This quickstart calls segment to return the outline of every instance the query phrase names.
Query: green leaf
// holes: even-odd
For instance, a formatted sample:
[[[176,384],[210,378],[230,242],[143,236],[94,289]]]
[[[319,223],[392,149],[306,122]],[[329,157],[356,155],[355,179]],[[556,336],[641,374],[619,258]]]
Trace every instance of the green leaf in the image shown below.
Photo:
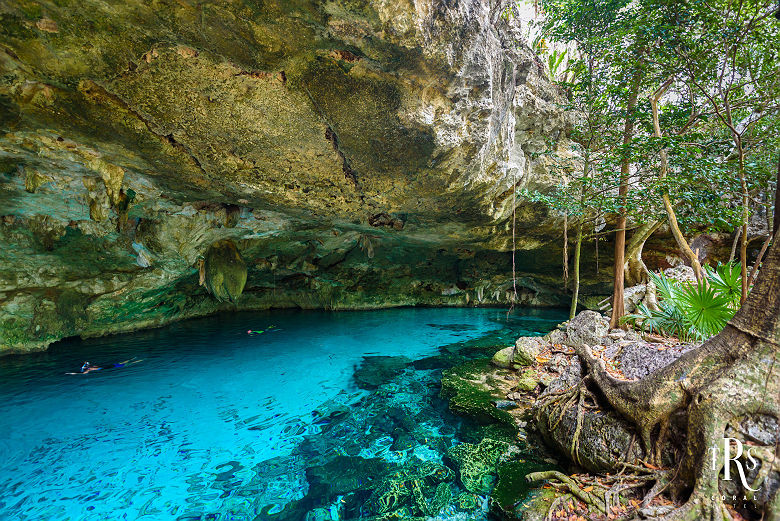
[[[693,334],[701,339],[705,339],[716,334],[721,331],[728,321],[734,315],[735,310],[731,305],[731,300],[728,296],[718,292],[715,288],[707,284],[703,279],[695,284],[682,284],[676,302],[685,319],[690,325]]]

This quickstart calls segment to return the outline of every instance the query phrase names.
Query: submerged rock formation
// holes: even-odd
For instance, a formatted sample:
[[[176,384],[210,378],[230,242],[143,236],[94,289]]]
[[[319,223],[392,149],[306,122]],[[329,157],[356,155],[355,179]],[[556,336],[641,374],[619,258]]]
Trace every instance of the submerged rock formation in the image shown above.
[[[200,262],[213,242],[231,240],[248,268],[240,308],[290,307],[365,308],[419,303],[456,305],[505,303],[515,293],[509,280],[513,187],[549,186],[554,182],[537,153],[565,134],[567,123],[538,58],[527,48],[510,3],[495,1],[354,2],[343,0],[270,3],[234,2],[125,2],[108,4],[91,0],[73,4],[42,0],[3,2],[0,12],[0,352],[37,349],[68,335],[97,335],[156,325],[233,306],[233,290],[205,281],[217,300],[200,287]],[[537,205],[522,204],[517,208],[518,302],[551,306],[563,302],[560,290],[550,289],[560,276],[557,221]]]

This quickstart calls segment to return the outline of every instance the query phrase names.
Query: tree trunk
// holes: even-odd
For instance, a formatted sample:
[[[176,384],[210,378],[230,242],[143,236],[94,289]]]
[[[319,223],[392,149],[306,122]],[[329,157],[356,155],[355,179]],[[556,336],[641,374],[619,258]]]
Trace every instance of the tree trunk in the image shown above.
[[[633,234],[626,247],[626,259],[624,267],[624,273],[625,285],[630,287],[639,284],[646,283],[649,279],[648,275],[649,271],[642,259],[642,252],[645,243],[649,238],[663,223],[659,221],[655,221],[646,223],[637,229]]]
[[[742,233],[740,245],[741,276],[742,286],[742,290],[740,304],[744,304],[748,296],[749,286],[747,266],[747,252],[748,232],[749,210],[749,195],[746,180],[744,162],[744,150],[742,146],[741,137],[735,134],[735,142],[737,147],[739,164],[739,174],[741,185],[743,202],[742,223]]]
[[[778,212],[778,208],[780,196],[780,154],[778,154],[778,162],[777,169],[776,186],[774,202],[773,221],[773,235],[777,237],[778,230],[780,227],[780,212]],[[778,11],[780,14],[780,7]]]
[[[691,248],[681,231],[672,205],[667,191],[664,190],[662,197],[669,224],[673,235],[681,251],[688,260],[694,271],[697,280],[702,280],[703,276],[703,271],[697,255]],[[660,99],[672,83],[672,79],[668,79],[650,98],[652,113],[652,119],[655,137],[662,138],[659,120],[658,107],[658,103]],[[660,165],[659,178],[663,180],[666,178],[668,171],[668,151],[664,148],[659,151],[660,159]]]
[[[630,158],[626,150],[632,141],[634,132],[634,113],[636,106],[643,73],[642,67],[638,63],[631,81],[630,92],[626,107],[626,119],[623,134],[623,157],[621,161],[620,183],[618,195],[620,200],[620,211],[616,227],[614,265],[613,274],[614,280],[613,285],[612,308],[610,323],[610,328],[617,328],[622,327],[620,320],[624,314],[624,272],[626,228],[626,209],[628,189],[628,181],[630,170]]]
[[[737,247],[742,233],[742,227],[738,227],[736,230],[734,239],[731,250],[730,256],[728,262],[730,263],[734,260],[736,252]]]
[[[569,320],[575,316],[578,303],[580,280],[580,270],[581,248],[585,216],[584,211],[584,201],[585,193],[581,184],[579,196],[579,205],[583,212],[578,224],[574,261],[574,286],[570,308],[570,313]],[[583,179],[588,179],[590,172],[590,149],[585,145],[583,168]]]
[[[579,221],[574,255],[573,276],[573,291],[571,304],[570,308],[569,319],[571,319],[575,316],[578,303],[580,280],[580,264],[581,248],[583,233],[583,220]]]

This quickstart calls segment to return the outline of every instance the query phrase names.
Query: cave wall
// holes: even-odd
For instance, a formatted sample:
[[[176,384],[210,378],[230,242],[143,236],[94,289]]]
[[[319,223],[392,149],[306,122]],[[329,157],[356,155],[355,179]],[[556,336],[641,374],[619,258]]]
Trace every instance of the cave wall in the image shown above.
[[[570,117],[557,108],[558,94],[545,78],[542,64],[524,43],[520,18],[509,16],[510,2],[469,0],[275,1],[12,0],[0,3],[0,353],[40,349],[62,337],[126,331],[226,309],[285,307],[357,309],[402,305],[499,305],[510,299],[512,187],[551,187],[556,182],[538,153],[564,138]],[[566,302],[559,283],[561,220],[537,205],[522,202],[516,211],[520,303],[531,305],[560,305]],[[218,241],[231,241],[246,267],[246,281],[239,298],[218,298],[203,274],[208,248]]]

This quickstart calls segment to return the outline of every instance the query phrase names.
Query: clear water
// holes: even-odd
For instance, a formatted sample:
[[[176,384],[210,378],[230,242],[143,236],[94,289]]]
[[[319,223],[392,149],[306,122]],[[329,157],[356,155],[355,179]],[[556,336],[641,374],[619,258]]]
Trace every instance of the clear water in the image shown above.
[[[421,442],[400,450],[390,450],[394,439],[380,422],[391,410],[415,417],[414,440],[444,437],[457,444],[459,420],[448,413],[435,388],[444,365],[464,358],[482,356],[477,338],[509,342],[518,335],[545,333],[565,317],[558,311],[517,311],[507,320],[505,311],[486,309],[399,309],[371,312],[293,312],[237,313],[179,323],[162,329],[100,339],[58,343],[45,353],[0,359],[0,519],[37,520],[122,519],[244,519],[269,518],[300,502],[298,508],[323,507],[339,518],[329,499],[311,494],[306,470],[341,455],[383,458],[391,464],[414,458],[441,462],[441,451]],[[79,370],[85,359],[99,366],[134,358],[142,360],[137,364],[80,375],[65,375]],[[440,363],[407,364],[382,373],[379,356],[406,357],[410,361],[441,358]],[[246,334],[249,329],[266,331],[255,335]],[[356,385],[367,376],[373,383]]]

